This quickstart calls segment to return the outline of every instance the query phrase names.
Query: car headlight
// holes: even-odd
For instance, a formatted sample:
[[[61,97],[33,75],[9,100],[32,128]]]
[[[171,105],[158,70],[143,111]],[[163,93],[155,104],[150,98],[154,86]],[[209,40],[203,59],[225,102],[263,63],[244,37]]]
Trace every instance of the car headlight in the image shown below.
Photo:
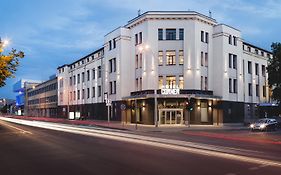
[[[251,123],[250,128],[254,128],[254,124],[252,124]]]
[[[262,129],[266,127],[266,126],[267,125],[264,124],[260,125],[260,129],[261,127]]]

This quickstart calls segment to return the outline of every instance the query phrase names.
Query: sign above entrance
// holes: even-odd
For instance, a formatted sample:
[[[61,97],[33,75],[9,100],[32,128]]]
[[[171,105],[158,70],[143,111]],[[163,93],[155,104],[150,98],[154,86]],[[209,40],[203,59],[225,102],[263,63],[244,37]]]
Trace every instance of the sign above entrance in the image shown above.
[[[171,85],[165,85],[167,86],[162,86],[161,93],[163,95],[176,95],[180,94],[180,90],[178,85],[169,86]]]

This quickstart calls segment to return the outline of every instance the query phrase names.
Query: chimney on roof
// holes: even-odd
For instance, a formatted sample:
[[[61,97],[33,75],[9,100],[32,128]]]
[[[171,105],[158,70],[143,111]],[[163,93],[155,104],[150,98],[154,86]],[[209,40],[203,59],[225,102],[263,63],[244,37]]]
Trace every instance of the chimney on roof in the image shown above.
[[[212,13],[209,9],[209,17],[212,18]]]
[[[138,12],[138,16],[142,15],[141,14],[141,10],[139,8]]]

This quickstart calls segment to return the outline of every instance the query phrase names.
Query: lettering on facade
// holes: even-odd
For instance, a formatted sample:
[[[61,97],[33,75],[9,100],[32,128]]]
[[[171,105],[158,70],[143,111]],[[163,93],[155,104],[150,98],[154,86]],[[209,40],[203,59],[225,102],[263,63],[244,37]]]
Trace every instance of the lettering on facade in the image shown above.
[[[163,95],[176,95],[180,94],[180,90],[178,85],[169,86],[171,85],[165,85],[167,86],[162,86],[161,93]]]

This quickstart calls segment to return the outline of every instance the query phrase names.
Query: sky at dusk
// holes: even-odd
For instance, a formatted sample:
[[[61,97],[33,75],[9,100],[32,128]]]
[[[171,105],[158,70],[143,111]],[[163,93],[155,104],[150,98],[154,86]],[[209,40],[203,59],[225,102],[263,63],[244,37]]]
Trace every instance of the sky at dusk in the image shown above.
[[[212,13],[212,17],[219,23],[224,23],[239,29],[242,33],[242,38],[246,41],[260,47],[270,50],[270,46],[272,42],[281,42],[281,0],[210,0],[206,1],[200,0],[96,0],[1,0],[0,21],[0,35],[1,39],[8,38],[11,42],[6,51],[15,48],[24,51],[26,56],[21,60],[21,64],[16,74],[16,78],[9,79],[5,87],[0,88],[0,98],[14,98],[15,94],[12,91],[13,84],[20,79],[47,80],[49,76],[55,74],[58,66],[72,62],[88,54],[98,48],[102,47],[105,34],[120,26],[125,25],[127,21],[137,16],[138,8],[143,12],[148,11],[163,11],[167,10],[178,11],[186,11],[188,10],[197,11],[208,16],[209,9]]]

